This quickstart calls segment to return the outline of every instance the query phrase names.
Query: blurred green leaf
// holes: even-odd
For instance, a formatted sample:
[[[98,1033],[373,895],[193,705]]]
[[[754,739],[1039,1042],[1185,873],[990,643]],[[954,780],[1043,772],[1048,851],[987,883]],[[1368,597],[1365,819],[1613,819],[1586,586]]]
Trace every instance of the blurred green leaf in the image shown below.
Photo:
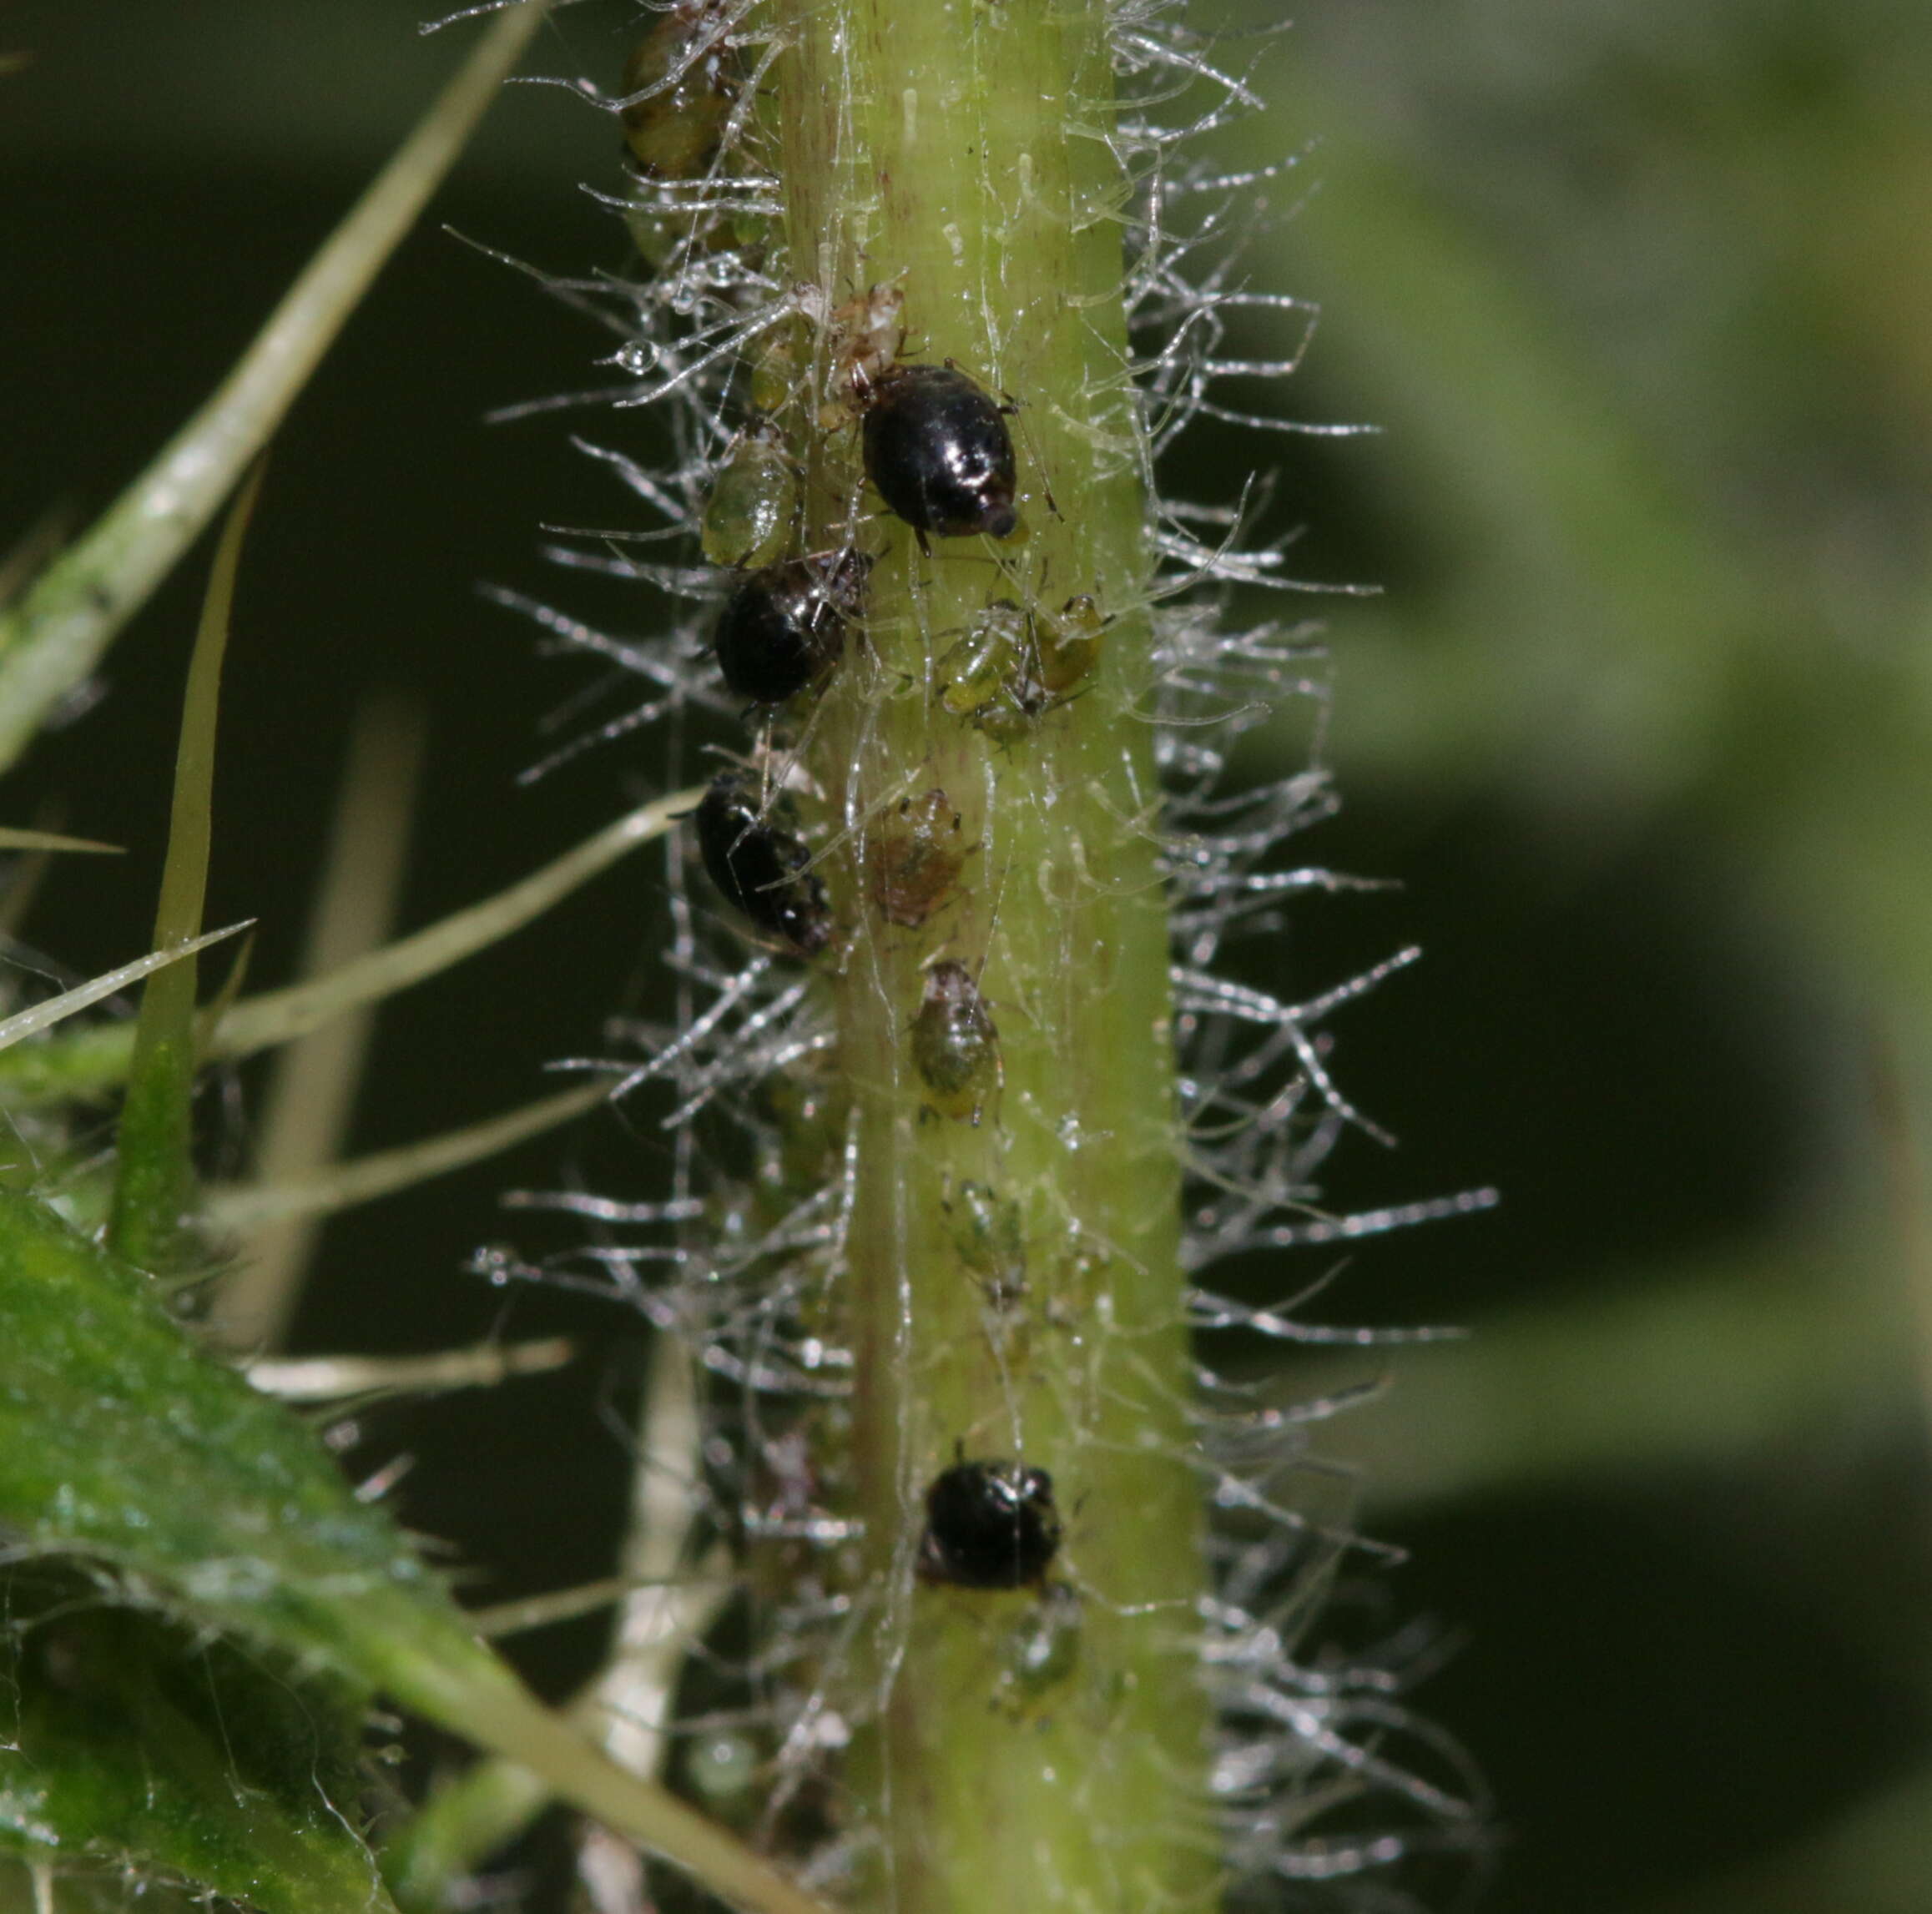
[[[638,808],[502,891],[315,979],[244,1000],[221,1013],[204,1041],[205,1060],[235,1060],[305,1035],[340,1015],[406,989],[490,945],[527,924],[574,889],[631,851],[663,835],[703,796],[701,789],[685,789]],[[98,1094],[124,1080],[131,1061],[134,1037],[131,1025],[119,1023],[84,1030],[72,1037],[0,1057],[0,1090],[10,1108]]]
[[[460,1611],[380,1510],[351,1495],[305,1423],[191,1347],[151,1282],[78,1234],[33,1196],[0,1191],[0,1528],[23,1557],[74,1557],[113,1571],[125,1596],[288,1655],[300,1667],[386,1691],[444,1725],[542,1774],[554,1792],[685,1868],[724,1899],[766,1914],[823,1914],[822,1906],[739,1842],[651,1783],[625,1772],[527,1694],[507,1668],[472,1637]]]
[[[372,1857],[357,1835],[357,1740],[363,1697],[335,1684],[292,1680],[287,1670],[247,1658],[224,1644],[198,1642],[151,1616],[98,1607],[73,1577],[18,1577],[8,1590],[9,1624],[0,1641],[0,1684],[10,1695],[9,1746],[0,1753],[0,1851],[58,1867],[63,1876],[88,1868],[174,1878],[271,1914],[322,1914],[386,1906]]]

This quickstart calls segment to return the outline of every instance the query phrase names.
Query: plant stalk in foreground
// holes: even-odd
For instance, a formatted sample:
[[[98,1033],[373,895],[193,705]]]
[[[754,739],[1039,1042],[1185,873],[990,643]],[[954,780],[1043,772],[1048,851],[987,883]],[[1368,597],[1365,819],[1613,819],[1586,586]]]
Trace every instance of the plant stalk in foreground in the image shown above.
[[[1143,423],[1127,366],[1122,254],[1127,181],[1108,141],[1113,85],[1105,8],[1038,0],[948,5],[842,0],[787,9],[778,118],[792,270],[837,302],[899,293],[908,355],[958,365],[1015,403],[1023,528],[1013,540],[918,539],[894,520],[871,577],[865,649],[834,677],[800,753],[841,843],[822,866],[847,937],[832,986],[854,1165],[840,1312],[855,1362],[848,1452],[870,1617],[858,1684],[880,1699],[848,1770],[883,1845],[875,1902],[907,1914],[999,1908],[1165,1908],[1204,1904],[1217,1874],[1205,1819],[1207,1715],[1194,1660],[1194,1605],[1203,1584],[1198,1488],[1190,1464],[1166,907],[1157,858]],[[935,1586],[914,1574],[928,1485],[960,1455],[1012,1459],[1052,1474],[1066,1532],[1052,1591]],[[1101,662],[1081,686],[1006,727],[948,708],[941,659],[1003,602],[1042,617],[1083,593],[1109,617]],[[936,962],[968,970],[998,1031],[999,1080],[971,1116],[942,1113],[916,1058],[915,1030]],[[906,801],[944,823],[962,866],[957,889],[919,923],[882,906],[902,865]],[[807,550],[837,546],[859,489],[855,430],[805,434]],[[821,390],[840,379],[820,335]]]

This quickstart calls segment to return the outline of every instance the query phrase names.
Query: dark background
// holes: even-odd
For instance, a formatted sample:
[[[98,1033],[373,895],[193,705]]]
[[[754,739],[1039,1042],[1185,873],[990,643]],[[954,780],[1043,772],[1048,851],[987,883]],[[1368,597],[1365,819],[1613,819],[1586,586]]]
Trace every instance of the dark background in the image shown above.
[[[1932,977],[1926,472],[1932,395],[1932,22],[1906,3],[1309,3],[1292,33],[1223,46],[1224,63],[1259,62],[1271,110],[1223,138],[1232,164],[1303,155],[1251,259],[1254,282],[1321,301],[1322,330],[1298,379],[1247,401],[1299,421],[1376,422],[1381,436],[1342,441],[1203,431],[1169,476],[1275,460],[1304,577],[1385,585],[1385,597],[1326,603],[1342,813],[1307,853],[1401,887],[1303,905],[1263,981],[1297,995],[1416,940],[1429,957],[1341,1015],[1336,1070],[1352,1097],[1401,1136],[1393,1158],[1357,1140],[1335,1161],[1335,1200],[1363,1206],[1496,1183],[1501,1210],[1365,1246],[1320,1306],[1336,1320],[1472,1322],[1475,1342],[1349,1367],[1398,1380],[1323,1443],[1369,1468],[1367,1524],[1413,1549],[1390,1598],[1461,1645],[1417,1700],[1474,1751],[1501,1801],[1494,1910],[1905,1914],[1932,1904],[1923,1230],[1911,1174]],[[648,737],[520,787],[542,713],[587,682],[475,586],[517,585],[619,630],[648,628],[648,607],[539,560],[540,521],[613,522],[626,501],[567,446],[567,416],[487,427],[491,408],[578,385],[604,340],[441,225],[563,273],[625,263],[623,234],[578,188],[615,179],[608,124],[555,91],[517,88],[346,332],[282,431],[246,558],[229,672],[210,922],[260,917],[254,987],[290,974],[353,705],[371,685],[412,691],[433,714],[403,928],[486,894],[658,787]],[[57,506],[84,523],[204,396],[450,66],[458,37],[419,41],[409,0],[18,0],[0,8],[0,43],[35,55],[0,85],[1,538]],[[566,1373],[374,1422],[356,1463],[417,1456],[397,1496],[406,1520],[478,1564],[490,1599],[560,1585],[606,1568],[624,1478],[611,1413],[628,1398],[643,1336],[623,1312],[544,1289],[493,1290],[462,1272],[479,1242],[543,1237],[497,1197],[578,1165],[595,1188],[647,1192],[660,1146],[608,1120],[330,1224],[296,1332],[302,1349],[415,1350],[567,1327],[591,1352]],[[599,1050],[605,1017],[653,986],[661,879],[636,859],[513,939],[384,1010],[349,1149],[379,1150],[540,1095],[546,1060]],[[144,946],[202,557],[187,565],[110,654],[103,702],[12,774],[5,813],[128,845],[127,859],[59,864],[25,929],[35,950],[86,975]],[[623,10],[567,13],[532,66],[606,73]],[[591,1625],[530,1638],[526,1665],[554,1691],[588,1673],[599,1643]],[[247,1151],[246,1080],[219,1126],[236,1163]],[[1307,1260],[1243,1277],[1284,1295],[1317,1272]],[[632,414],[599,435],[641,446],[652,426]]]

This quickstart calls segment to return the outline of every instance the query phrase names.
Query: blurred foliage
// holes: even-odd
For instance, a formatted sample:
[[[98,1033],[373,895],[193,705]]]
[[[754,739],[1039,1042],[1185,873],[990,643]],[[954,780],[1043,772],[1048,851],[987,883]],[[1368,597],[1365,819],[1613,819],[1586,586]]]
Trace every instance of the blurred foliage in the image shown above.
[[[1932,1127],[1932,15],[1914,1],[1308,0],[1293,28],[1228,0],[1223,60],[1254,58],[1269,113],[1218,136],[1235,164],[1301,156],[1251,261],[1256,283],[1319,301],[1324,319],[1300,377],[1248,401],[1295,420],[1372,421],[1373,438],[1285,438],[1274,510],[1309,578],[1381,583],[1385,597],[1324,604],[1335,695],[1326,742],[1347,808],[1309,853],[1406,887],[1300,906],[1279,963],[1311,987],[1418,936],[1431,960],[1349,1013],[1336,1070],[1405,1146],[1338,1166],[1337,1198],[1377,1202],[1494,1181],[1503,1210],[1362,1249],[1319,1306],[1339,1320],[1475,1322],[1477,1345],[1289,1371],[1296,1393],[1387,1370],[1395,1386],[1324,1432],[1324,1448],[1372,1460],[1369,1520],[1415,1548],[1399,1575],[1357,1594],[1364,1634],[1425,1611],[1462,1644],[1421,1698],[1489,1770],[1506,1823],[1489,1908],[1586,1914],[1905,1914],[1932,1902],[1932,1544],[1924,1416],[1932,1393],[1932,1279],[1920,1163]],[[648,745],[594,755],[527,791],[514,776],[546,748],[529,717],[578,684],[470,592],[479,577],[555,594],[536,555],[535,521],[608,522],[613,497],[544,420],[483,432],[488,407],[578,384],[598,340],[430,229],[407,246],[284,434],[238,606],[208,920],[262,917],[251,982],[286,978],[355,688],[401,680],[436,713],[411,922],[486,894],[650,787]],[[0,28],[33,63],[0,78],[0,256],[20,261],[0,321],[16,407],[0,463],[0,538],[25,535],[52,501],[84,521],[207,390],[445,67],[410,0],[213,0],[189,13],[134,0],[21,0]],[[354,1146],[372,1151],[526,1099],[542,1060],[590,1050],[609,1010],[651,1005],[652,885],[603,882],[426,1000],[385,1012]],[[480,1397],[360,1418],[344,1439],[361,1467],[415,1453],[400,1498],[411,1526],[455,1541],[498,1599],[607,1569],[627,1459],[576,1376],[522,1381],[514,1418]],[[330,1223],[298,1346],[422,1351],[509,1329],[597,1341],[608,1396],[629,1393],[639,1338],[608,1309],[550,1289],[506,1297],[459,1274],[506,1182],[557,1181],[554,1146]],[[151,874],[193,592],[178,581],[116,649],[103,703],[16,773],[8,816],[124,844]],[[475,237],[567,272],[622,263],[623,235],[575,189],[610,167],[608,128],[557,94],[506,102],[441,213]],[[151,891],[88,860],[48,879],[23,934],[84,974],[142,946]],[[583,1144],[579,1174],[600,1191],[648,1195],[659,1144],[605,1129]],[[587,1674],[600,1646],[594,1621],[532,1637],[526,1665],[555,1691]],[[1233,428],[1197,438],[1195,493],[1270,451]],[[607,65],[592,8],[552,28],[549,71]],[[562,594],[583,615],[639,628],[651,609],[587,579]],[[1299,1289],[1306,1263],[1241,1272],[1258,1294]]]

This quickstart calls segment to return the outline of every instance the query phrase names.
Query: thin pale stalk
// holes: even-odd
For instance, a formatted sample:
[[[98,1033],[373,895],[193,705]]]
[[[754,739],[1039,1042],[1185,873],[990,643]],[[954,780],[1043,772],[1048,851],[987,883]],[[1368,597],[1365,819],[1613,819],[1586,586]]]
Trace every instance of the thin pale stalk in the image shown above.
[[[192,956],[159,971],[145,983],[117,1146],[118,1165],[107,1240],[115,1254],[140,1267],[160,1272],[173,1266],[193,1186],[192,1123],[197,962]],[[241,551],[260,487],[262,469],[258,463],[235,501],[218,547],[188,675],[178,746],[168,847],[154,925],[154,944],[162,950],[188,944],[200,933],[210,849],[214,757],[221,677]]]
[[[425,714],[414,700],[392,693],[366,696],[358,708],[337,798],[328,855],[316,891],[301,967],[308,975],[325,975],[381,946],[391,930],[401,893],[423,752]],[[313,1180],[336,1159],[346,1136],[375,1025],[372,1005],[288,1047],[277,1060],[261,1111],[256,1182],[270,1188]],[[312,1207],[256,1221],[235,1263],[220,1282],[214,1327],[230,1347],[259,1353],[280,1346],[294,1316],[318,1232]]]
[[[222,385],[100,519],[0,616],[0,768],[18,758],[58,702],[96,668],[107,647],[209,521],[247,464],[263,448],[340,329],[456,159],[542,19],[546,0],[531,0],[492,27],[420,124],[305,269]]]

